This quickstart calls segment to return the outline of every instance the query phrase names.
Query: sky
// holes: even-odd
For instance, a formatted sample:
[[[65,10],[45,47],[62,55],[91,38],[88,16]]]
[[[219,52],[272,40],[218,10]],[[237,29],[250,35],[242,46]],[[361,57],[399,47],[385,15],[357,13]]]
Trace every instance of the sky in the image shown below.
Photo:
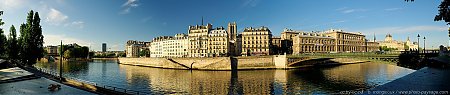
[[[200,25],[203,17],[205,23],[211,23],[215,27],[225,26],[230,22],[237,22],[238,32],[242,32],[245,27],[256,27],[265,26],[269,28],[274,36],[279,36],[283,29],[287,28],[295,30],[308,31],[321,31],[331,29],[340,29],[350,32],[362,32],[366,37],[372,41],[375,35],[377,41],[384,40],[386,34],[390,33],[394,40],[406,41],[408,36],[413,41],[417,41],[417,35],[420,34],[420,42],[422,47],[423,37],[426,36],[426,48],[436,48],[440,45],[449,45],[448,31],[448,27],[445,22],[441,21],[437,22],[433,20],[438,11],[438,6],[442,0],[416,0],[413,2],[406,2],[403,0],[0,0],[0,10],[4,11],[2,18],[5,23],[2,27],[8,35],[9,28],[12,24],[16,27],[25,22],[27,13],[31,10],[39,12],[44,36],[44,45],[58,45],[62,39],[63,43],[75,43],[86,46],[90,46],[94,51],[101,51],[101,43],[107,43],[109,50],[124,50],[126,41],[130,40],[151,41],[154,37],[161,36],[172,36],[178,33],[187,33],[189,25]]]

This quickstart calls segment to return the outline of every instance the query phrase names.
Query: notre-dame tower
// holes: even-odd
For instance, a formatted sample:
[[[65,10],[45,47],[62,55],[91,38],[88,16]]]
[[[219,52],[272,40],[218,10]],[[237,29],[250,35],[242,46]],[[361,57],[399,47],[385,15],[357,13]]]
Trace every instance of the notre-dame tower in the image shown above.
[[[228,26],[228,31],[227,29],[229,40],[232,41],[236,41],[237,29],[237,27],[236,22],[231,22],[233,23],[229,23]]]
[[[228,49],[230,50],[229,54],[232,55],[236,55],[237,53],[236,54],[237,46],[236,48],[237,44],[236,39],[237,31],[237,27],[236,22],[231,22],[233,23],[228,23],[228,27],[227,32],[229,41],[229,45]]]

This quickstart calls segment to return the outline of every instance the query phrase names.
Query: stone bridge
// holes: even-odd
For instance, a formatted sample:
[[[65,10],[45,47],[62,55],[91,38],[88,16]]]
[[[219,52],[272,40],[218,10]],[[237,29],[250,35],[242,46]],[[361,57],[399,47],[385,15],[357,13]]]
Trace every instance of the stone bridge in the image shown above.
[[[290,58],[286,59],[288,60],[286,64],[287,64],[287,67],[292,67],[307,66],[312,66],[320,64],[329,63],[332,61],[330,60],[335,58],[315,58],[305,57],[301,57],[299,58]]]
[[[396,63],[399,62],[399,57],[397,56],[387,56],[377,57],[373,56],[375,57],[367,57],[370,59],[380,60],[383,61],[392,62]]]

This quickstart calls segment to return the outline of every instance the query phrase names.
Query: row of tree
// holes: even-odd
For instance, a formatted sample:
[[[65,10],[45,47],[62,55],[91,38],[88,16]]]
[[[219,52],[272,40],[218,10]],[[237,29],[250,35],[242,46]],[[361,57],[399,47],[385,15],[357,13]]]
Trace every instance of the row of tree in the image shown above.
[[[70,45],[63,45],[63,50],[64,52],[63,57],[67,59],[76,58],[88,58],[89,54],[89,48],[85,46],[80,46],[76,44],[72,44]]]
[[[0,28],[0,58],[3,59],[8,59],[12,61],[10,62],[17,63],[22,63],[27,65],[31,65],[36,63],[36,61],[43,57],[43,51],[44,53],[43,45],[43,41],[42,28],[40,24],[40,18],[38,12],[34,12],[32,9],[28,14],[26,21],[26,23],[21,24],[20,27],[20,35],[21,36],[17,37],[15,26],[13,24],[10,28],[10,33],[8,37],[8,39],[4,34],[4,32],[2,28]],[[5,24],[2,20],[0,17],[0,27],[1,26]],[[3,11],[0,11],[0,16],[3,15]]]

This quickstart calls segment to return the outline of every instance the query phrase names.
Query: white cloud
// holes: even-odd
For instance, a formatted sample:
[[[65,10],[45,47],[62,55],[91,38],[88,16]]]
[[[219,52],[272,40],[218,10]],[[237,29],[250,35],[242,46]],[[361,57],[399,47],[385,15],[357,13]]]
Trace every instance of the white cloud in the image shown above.
[[[338,20],[340,21],[330,22],[330,24],[342,23],[347,21],[343,20]]]
[[[361,30],[359,32],[367,33],[372,34],[370,33],[385,34],[389,34],[387,33],[394,34],[398,34],[412,32],[440,32],[447,31],[448,26],[428,26],[425,25],[421,26],[416,26],[398,27],[386,27],[376,28]]]
[[[145,18],[144,18],[140,21],[144,23],[152,19],[152,17],[150,16]]]
[[[53,25],[59,25],[65,22],[69,17],[61,12],[53,8],[50,8],[50,11],[47,15],[46,22],[48,22]]]
[[[82,21],[75,21],[70,24],[75,27],[82,29],[83,27],[84,29],[84,22]]]
[[[337,11],[341,11],[345,9],[347,9],[347,7],[342,7],[335,10]]]
[[[4,10],[15,9],[21,7],[21,5],[23,5],[27,2],[24,0],[0,0],[0,10]]]
[[[115,45],[111,45],[109,48],[110,50],[115,51],[119,51],[123,50],[123,46],[118,44],[113,44]]]
[[[342,13],[346,14],[349,13],[355,12],[355,9],[350,9],[342,11]]]
[[[403,9],[401,8],[388,8],[383,10],[387,11],[395,11]]]
[[[346,14],[356,12],[363,12],[367,10],[365,9],[352,9],[345,7],[341,7],[343,8],[339,8],[335,10],[338,11],[344,14]]]
[[[91,42],[75,38],[68,37],[64,35],[55,35],[48,34],[44,35],[44,42],[45,42],[44,44],[45,46],[50,45],[59,45],[61,40],[63,41],[63,44],[67,44],[76,43],[83,46],[88,46],[93,43],[91,43]]]
[[[245,0],[241,6],[241,7],[245,7],[249,6],[250,7],[254,7],[258,5],[260,1],[261,0]]]
[[[139,0],[127,0],[127,2],[126,2],[122,5],[123,9],[120,13],[121,14],[128,14],[130,12],[131,8],[135,8],[139,6],[138,1]]]

